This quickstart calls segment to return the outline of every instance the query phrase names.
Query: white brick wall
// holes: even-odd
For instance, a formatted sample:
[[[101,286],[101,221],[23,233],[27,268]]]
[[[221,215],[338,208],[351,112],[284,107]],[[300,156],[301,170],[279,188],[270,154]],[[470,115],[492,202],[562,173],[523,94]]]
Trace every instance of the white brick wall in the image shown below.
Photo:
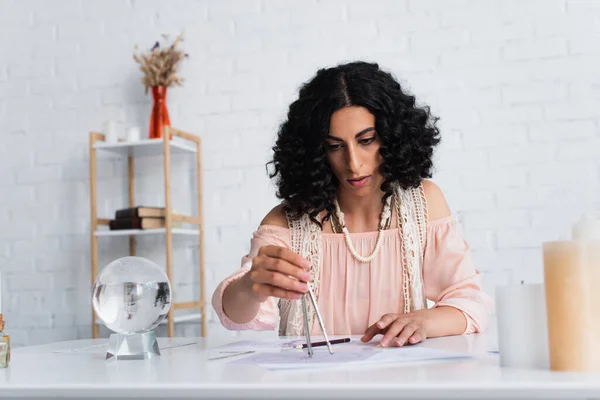
[[[163,33],[185,32],[185,49],[190,55],[183,68],[186,86],[169,91],[169,105],[174,126],[200,134],[204,141],[206,248],[208,300],[217,282],[238,267],[253,229],[276,201],[264,168],[276,129],[299,85],[322,66],[357,59],[375,60],[391,71],[440,117],[443,137],[435,176],[463,227],[490,294],[498,283],[542,280],[541,243],[545,240],[568,237],[570,225],[581,213],[599,206],[600,82],[600,1],[553,0],[485,1],[454,0],[360,1],[341,0],[245,1],[0,0],[0,188],[0,267],[3,273],[2,294],[7,327],[16,346],[90,336],[88,131],[101,129],[104,119],[117,119],[121,128],[137,124],[147,130],[150,100],[139,83],[140,75],[131,57],[135,45],[150,46]],[[98,212],[105,217],[126,204],[125,162],[112,157],[100,156]],[[197,272],[186,267],[197,259],[193,239],[175,240],[177,297],[186,301],[198,293]],[[162,160],[158,158],[137,161],[137,202],[162,204]],[[192,212],[193,165],[190,158],[173,159],[174,207],[182,212]],[[100,239],[100,266],[127,253],[126,239]],[[161,240],[146,237],[139,242],[140,254],[164,264]],[[198,334],[197,323],[178,326],[179,334]],[[210,335],[224,334],[211,310]]]

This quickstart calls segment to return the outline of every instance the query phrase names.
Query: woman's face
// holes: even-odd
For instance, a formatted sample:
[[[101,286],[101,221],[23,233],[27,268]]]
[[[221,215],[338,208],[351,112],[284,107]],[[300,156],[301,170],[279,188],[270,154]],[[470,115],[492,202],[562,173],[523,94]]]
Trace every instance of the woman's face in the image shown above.
[[[379,152],[381,141],[375,130],[375,116],[364,107],[350,106],[337,111],[331,116],[329,135],[326,139],[325,146],[328,160],[333,172],[339,181],[341,190],[347,190],[354,194],[362,196],[379,190],[384,179],[378,170],[383,160]]]

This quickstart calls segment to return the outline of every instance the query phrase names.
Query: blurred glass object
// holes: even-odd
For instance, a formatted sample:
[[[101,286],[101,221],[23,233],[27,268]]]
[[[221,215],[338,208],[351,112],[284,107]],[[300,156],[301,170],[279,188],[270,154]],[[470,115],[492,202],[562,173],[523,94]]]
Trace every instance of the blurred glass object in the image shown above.
[[[170,283],[166,275],[158,265],[142,257],[125,257],[116,260],[107,265],[98,276],[95,282],[93,292],[93,306],[98,316],[108,328],[118,333],[125,334],[140,333],[154,329],[166,316],[171,306],[171,290]]]
[[[132,360],[147,359],[160,355],[155,333],[151,330],[164,320],[171,308],[171,286],[167,276],[158,265],[142,257],[123,257],[112,262],[105,267],[96,278],[93,289],[93,307],[97,315],[106,326],[116,333],[110,336],[106,359],[125,360]]]

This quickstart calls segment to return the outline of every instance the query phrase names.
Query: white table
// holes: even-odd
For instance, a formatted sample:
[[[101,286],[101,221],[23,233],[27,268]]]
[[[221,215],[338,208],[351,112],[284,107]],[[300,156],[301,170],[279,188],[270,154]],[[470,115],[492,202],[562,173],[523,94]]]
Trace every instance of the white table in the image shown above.
[[[543,370],[524,370],[500,368],[498,355],[487,352],[490,346],[484,334],[430,339],[420,345],[470,353],[474,358],[401,364],[345,368],[286,371],[272,371],[247,365],[227,365],[228,359],[207,361],[208,356],[216,356],[205,349],[236,340],[212,340],[193,338],[198,343],[191,345],[164,349],[160,357],[147,361],[132,361],[106,362],[102,353],[56,353],[56,351],[106,343],[105,339],[74,341],[14,349],[9,369],[0,369],[0,398],[171,398],[199,398],[289,399],[312,398],[379,399],[392,398],[519,399],[523,398],[566,399],[600,399],[600,374],[559,373]],[[159,338],[159,344],[190,342],[190,338]]]

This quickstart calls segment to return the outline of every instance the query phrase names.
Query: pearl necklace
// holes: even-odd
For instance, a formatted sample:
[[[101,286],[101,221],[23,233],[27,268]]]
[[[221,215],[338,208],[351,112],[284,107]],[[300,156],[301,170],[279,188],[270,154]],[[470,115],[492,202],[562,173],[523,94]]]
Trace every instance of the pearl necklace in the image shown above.
[[[355,249],[351,241],[349,232],[345,224],[344,215],[339,206],[337,199],[334,200],[336,216],[341,226],[345,239],[345,240],[350,252],[355,259],[363,263],[367,263],[373,260],[377,255],[381,247],[381,243],[383,238],[383,230],[391,216],[391,210],[390,205],[392,196],[387,198],[387,199],[382,211],[375,248],[369,256],[365,257],[359,254]]]

